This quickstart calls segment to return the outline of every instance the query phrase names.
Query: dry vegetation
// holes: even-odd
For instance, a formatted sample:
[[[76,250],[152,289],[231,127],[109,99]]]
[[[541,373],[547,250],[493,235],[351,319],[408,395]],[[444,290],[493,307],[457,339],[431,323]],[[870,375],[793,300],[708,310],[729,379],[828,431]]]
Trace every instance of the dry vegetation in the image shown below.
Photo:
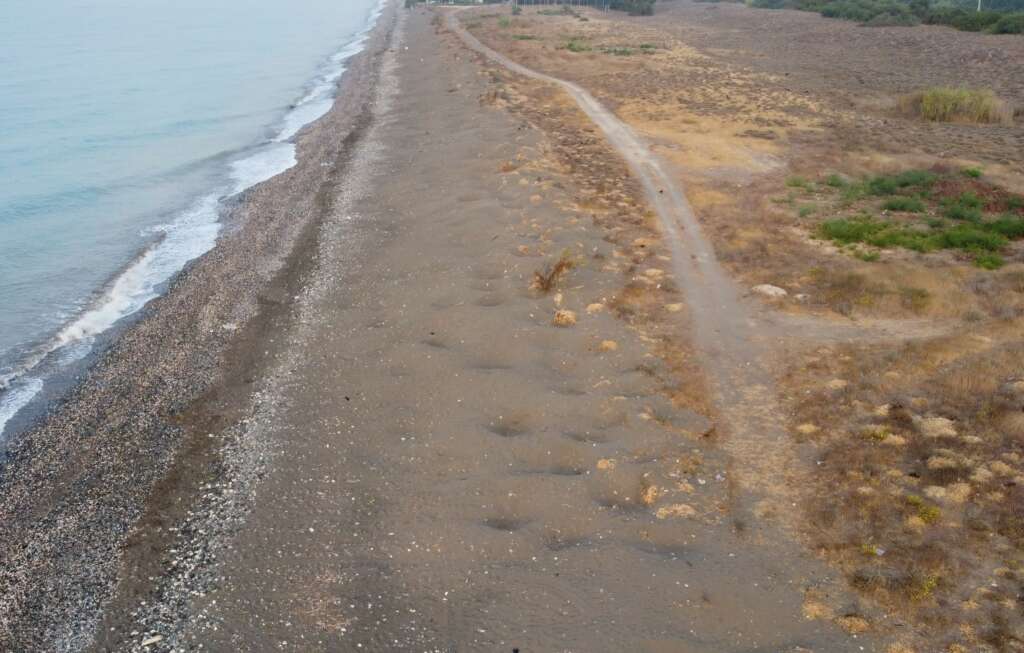
[[[482,40],[526,64],[584,85],[647,138],[662,157],[676,164],[691,200],[724,263],[745,285],[773,284],[789,291],[776,308],[824,317],[823,327],[848,317],[868,326],[880,318],[908,319],[888,332],[910,340],[824,346],[795,344],[783,377],[794,432],[818,460],[804,512],[808,542],[845,572],[850,584],[911,626],[893,634],[907,639],[909,652],[1024,651],[1024,342],[1024,171],[1020,166],[1021,122],[1008,107],[1021,104],[1024,87],[990,66],[959,68],[951,64],[985,56],[980,36],[922,28],[902,41],[835,21],[784,12],[756,13],[772,26],[754,25],[741,8],[674,4],[658,23],[618,19],[583,11],[583,17],[520,15],[511,29],[481,18],[473,30]],[[633,280],[620,296],[618,308],[627,319],[653,310],[649,286]],[[978,88],[994,87],[1000,94],[955,89],[951,74]],[[548,131],[566,128],[549,112],[539,122]],[[843,66],[821,69],[833,51],[843,51]],[[860,619],[857,630],[879,628]],[[905,97],[906,88],[929,89]]]
[[[1012,124],[1014,117],[1014,110],[990,90],[940,87],[916,92],[902,97],[899,104],[905,114],[925,120],[941,122],[988,123]]]
[[[978,332],[891,347],[820,349],[788,381],[793,388],[816,388],[795,405],[797,432],[818,447],[817,486],[807,503],[809,536],[814,545],[841,566],[852,584],[895,612],[907,615],[933,638],[929,644],[937,651],[1021,651],[1024,621],[1019,602],[1024,583],[1024,342],[1006,338],[1013,327],[999,326]]]

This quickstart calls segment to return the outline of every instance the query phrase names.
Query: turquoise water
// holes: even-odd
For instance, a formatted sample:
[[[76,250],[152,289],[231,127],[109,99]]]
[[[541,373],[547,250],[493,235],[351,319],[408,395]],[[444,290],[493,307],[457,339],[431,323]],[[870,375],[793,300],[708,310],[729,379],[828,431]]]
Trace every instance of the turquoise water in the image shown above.
[[[221,200],[294,165],[294,147],[289,141],[300,127],[326,112],[346,59],[358,52],[379,10],[380,0],[5,0],[0,3],[0,430],[42,387],[49,374],[88,353],[94,338],[156,296],[168,279],[186,263],[215,245]]]

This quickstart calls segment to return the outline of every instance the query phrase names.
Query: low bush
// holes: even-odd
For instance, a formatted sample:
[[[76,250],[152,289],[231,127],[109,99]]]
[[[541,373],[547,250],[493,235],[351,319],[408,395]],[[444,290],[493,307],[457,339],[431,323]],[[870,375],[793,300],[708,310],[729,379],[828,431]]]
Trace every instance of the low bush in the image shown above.
[[[899,196],[890,198],[883,203],[882,208],[885,210],[902,212],[923,213],[926,209],[924,203],[919,199],[911,197],[905,197]]]
[[[925,190],[933,185],[938,177],[935,173],[925,170],[909,170],[897,174],[876,176],[869,179],[866,184],[867,191],[874,195],[891,195],[906,189],[915,188]]]
[[[993,123],[1011,123],[1013,119],[1013,111],[990,90],[940,87],[935,87],[906,95],[900,99],[899,104],[904,113],[927,121],[938,122]]]

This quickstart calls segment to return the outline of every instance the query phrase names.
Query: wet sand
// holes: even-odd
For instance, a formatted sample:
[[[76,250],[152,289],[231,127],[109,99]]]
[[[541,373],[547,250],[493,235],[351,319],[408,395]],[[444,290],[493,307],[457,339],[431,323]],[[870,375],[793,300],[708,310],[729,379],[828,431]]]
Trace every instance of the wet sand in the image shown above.
[[[120,340],[71,399],[17,449],[0,485],[5,559],[0,647],[24,650],[308,650],[873,651],[870,642],[806,617],[826,608],[856,615],[866,609],[838,590],[832,573],[776,527],[739,520],[731,510],[759,489],[736,486],[732,462],[716,439],[716,415],[686,370],[686,299],[672,280],[672,258],[627,168],[564,95],[552,90],[541,107],[514,98],[518,81],[488,65],[423,9],[386,14],[375,40],[347,75],[341,103],[303,136],[298,168],[255,189],[235,218],[236,229]],[[535,288],[534,274],[562,257],[573,265],[549,293]],[[559,111],[580,126],[570,137],[546,131],[546,118]],[[580,183],[581,169],[599,180],[597,197]]]

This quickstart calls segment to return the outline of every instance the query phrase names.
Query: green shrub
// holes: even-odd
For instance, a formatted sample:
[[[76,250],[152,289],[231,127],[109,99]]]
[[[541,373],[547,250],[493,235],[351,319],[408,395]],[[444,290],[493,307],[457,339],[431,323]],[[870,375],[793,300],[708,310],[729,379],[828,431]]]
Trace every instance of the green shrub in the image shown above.
[[[833,173],[828,176],[826,180],[826,184],[831,187],[838,188],[842,188],[847,185],[847,181],[840,175]]]
[[[822,235],[827,238],[843,244],[850,244],[864,242],[886,229],[886,224],[876,221],[869,217],[865,216],[857,219],[847,219],[843,218],[824,221],[819,228]]]
[[[576,53],[586,52],[592,49],[590,45],[581,40],[577,39],[572,39],[567,43],[566,48],[570,51]]]
[[[965,192],[959,196],[950,200],[944,201],[945,215],[952,219],[961,221],[977,223],[982,221],[983,217],[982,209],[983,201],[973,193],[969,192]]]
[[[923,213],[926,209],[924,204],[920,199],[909,197],[898,196],[890,198],[883,203],[882,208],[886,210],[904,212]]]
[[[507,16],[501,16],[498,20],[498,26],[501,28],[507,28],[511,27],[511,19]]]
[[[1010,239],[1024,239],[1024,218],[1007,214],[985,225],[987,229],[1004,237]]]
[[[963,168],[962,173],[966,176],[972,178],[980,178],[982,175],[982,170],[979,168]]]
[[[979,226],[963,224],[965,225],[957,225],[939,233],[935,236],[941,248],[960,249],[970,251],[998,251],[1007,245],[1008,241],[1006,237],[998,233],[988,231]]]
[[[987,30],[994,34],[1020,34],[1024,33],[1024,13],[1015,13],[1017,14],[1004,15],[997,21]]]
[[[866,185],[869,193],[876,195],[892,195],[901,190],[913,187],[925,189],[933,185],[937,178],[936,174],[926,170],[909,170],[893,175],[883,175],[874,177],[868,180]]]
[[[977,267],[988,270],[995,270],[1001,268],[1005,263],[1002,257],[997,254],[991,253],[983,253],[975,256],[974,263]]]

